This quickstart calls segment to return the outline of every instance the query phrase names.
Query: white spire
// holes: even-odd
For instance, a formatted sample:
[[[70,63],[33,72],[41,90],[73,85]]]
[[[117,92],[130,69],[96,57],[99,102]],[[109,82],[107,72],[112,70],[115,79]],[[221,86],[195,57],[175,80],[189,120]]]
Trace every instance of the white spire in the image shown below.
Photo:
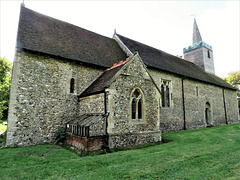
[[[24,0],[23,0],[21,4],[21,6],[25,7]]]
[[[193,39],[192,44],[194,44],[192,45],[197,44],[202,41],[201,35],[198,27],[196,21],[195,17],[194,19],[193,34]]]

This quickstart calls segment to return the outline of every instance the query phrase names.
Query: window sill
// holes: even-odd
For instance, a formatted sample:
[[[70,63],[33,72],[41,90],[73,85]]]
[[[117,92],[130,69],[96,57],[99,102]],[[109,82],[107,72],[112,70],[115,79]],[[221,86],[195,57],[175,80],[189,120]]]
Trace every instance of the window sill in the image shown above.
[[[170,107],[161,107],[161,109],[172,109],[171,105]]]
[[[130,123],[133,124],[146,124],[145,121],[146,120],[140,119],[142,120],[135,119],[131,119]]]

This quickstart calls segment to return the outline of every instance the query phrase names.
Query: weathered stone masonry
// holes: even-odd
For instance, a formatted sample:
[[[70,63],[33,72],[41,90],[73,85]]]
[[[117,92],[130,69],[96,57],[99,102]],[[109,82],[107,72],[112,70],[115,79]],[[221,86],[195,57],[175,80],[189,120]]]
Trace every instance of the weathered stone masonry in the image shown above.
[[[235,110],[238,108],[238,102],[236,100],[237,94],[236,96],[236,91],[233,91],[228,89],[224,89],[224,95],[226,104],[226,108],[227,122],[230,123],[234,123],[239,122],[238,119],[238,115],[239,117],[238,111]]]
[[[172,84],[172,104],[170,108],[162,108],[161,106],[160,112],[161,128],[163,132],[168,131],[179,130],[184,129],[184,111],[183,104],[185,107],[185,128],[190,129],[206,127],[207,126],[205,114],[205,107],[206,103],[210,103],[210,123],[214,126],[225,124],[230,123],[238,122],[237,106],[236,95],[236,91],[216,86],[198,81],[191,80],[186,78],[164,72],[154,70],[150,69],[150,73],[158,86],[160,88],[161,79],[171,80]],[[182,83],[184,83],[184,103],[183,102],[182,93]],[[224,97],[226,104],[227,119],[226,121],[225,114],[224,103]],[[223,97],[223,89],[225,96]]]
[[[10,105],[9,112],[8,138],[7,145],[21,145],[38,144],[42,142],[52,142],[54,139],[54,134],[58,126],[63,126],[72,119],[77,118],[78,114],[93,112],[104,113],[104,95],[100,94],[83,99],[78,104],[76,94],[80,92],[103,71],[87,67],[71,62],[66,62],[62,60],[58,60],[45,56],[40,56],[25,52],[18,52],[15,59],[13,73]],[[139,73],[137,68],[133,66],[132,71],[138,74],[132,75],[125,71],[112,85],[108,90],[108,111],[110,111],[109,124],[109,133],[112,134],[110,140],[110,144],[116,144],[116,146],[112,145],[112,147],[116,147],[125,146],[130,143],[130,139],[126,137],[133,137],[132,142],[139,143],[137,139],[141,136],[138,132],[140,130],[158,131],[160,128],[150,128],[150,125],[155,123],[148,123],[148,125],[131,123],[129,119],[130,109],[129,101],[131,90],[135,87],[141,87],[144,93],[149,92],[154,93],[151,89],[151,81],[146,79],[143,74]],[[205,116],[204,112],[206,102],[210,103],[211,107],[210,113],[212,124],[215,125],[226,124],[225,111],[223,101],[223,88],[203,83],[185,79],[184,84],[185,101],[186,129],[206,127]],[[171,80],[172,86],[172,103],[170,108],[160,108],[159,116],[161,123],[161,130],[166,131],[179,130],[183,129],[184,120],[183,116],[182,83],[181,77],[149,69],[150,73],[160,89],[161,79]],[[224,89],[227,123],[237,122],[238,115],[236,110],[237,104],[235,101],[236,91]],[[76,79],[75,84],[76,90],[74,94],[69,93],[69,81],[72,77]],[[152,96],[145,96],[150,98],[145,100],[153,107],[158,105]],[[153,114],[148,112],[148,105],[146,108],[146,115],[151,117],[146,117],[146,119],[156,118],[157,110]],[[142,142],[156,141],[152,135],[150,139]],[[89,98],[91,104],[83,104]],[[129,136],[123,135],[123,133],[131,133]],[[196,86],[198,89],[198,97],[196,94]],[[121,141],[122,145],[116,142]],[[134,136],[134,132],[139,135]],[[128,101],[123,104],[124,100]],[[89,71],[92,72],[91,76]]]
[[[87,137],[72,134],[70,128],[68,133],[67,143],[83,150],[89,150],[87,143],[91,138],[92,146],[101,150],[102,147],[117,148],[153,142],[157,142],[161,140],[160,122],[159,115],[159,102],[160,96],[159,91],[150,76],[145,66],[141,60],[138,54],[137,54],[120,69],[118,73],[111,77],[113,80],[107,88],[106,86],[105,92],[79,98],[79,114],[84,114],[85,119],[78,122],[78,124],[88,124],[87,116],[93,116],[89,120],[102,130],[100,131],[106,132],[106,134],[101,134],[102,142],[99,136],[93,137],[90,135]],[[131,116],[131,96],[135,89],[141,90],[142,108],[142,114],[141,119],[133,119]],[[105,114],[107,125],[99,127],[99,123],[94,121],[95,113]],[[107,136],[108,143],[106,143],[106,139],[103,138]],[[89,126],[90,130],[95,127]],[[93,115],[86,115],[90,113]]]
[[[104,93],[100,93],[102,94],[98,94],[85,97],[79,99],[79,104],[78,111],[79,115],[87,113],[103,113],[103,114],[105,113],[104,100]]]
[[[70,137],[67,142],[85,151],[107,148],[114,148],[130,146],[151,142],[161,141],[161,132],[207,127],[238,122],[238,111],[236,95],[236,90],[230,85],[214,75],[214,68],[212,47],[201,41],[200,33],[196,30],[193,46],[184,49],[185,54],[189,61],[176,57],[157,49],[115,33],[112,39],[33,11],[25,7],[21,8],[10,96],[7,136],[6,146],[24,146],[38,144],[45,142],[52,143],[55,139],[54,135],[58,127],[67,127],[67,133]],[[194,30],[198,29],[195,21]],[[213,73],[209,75],[206,71]]]
[[[160,105],[160,118],[161,124],[160,122],[161,129],[163,132],[167,131],[171,131],[182,130],[183,128],[183,106],[182,91],[181,78],[175,75],[164,72],[158,71],[151,69],[149,71],[153,78],[159,88],[161,87],[161,81],[162,79],[170,81],[172,85],[171,94],[172,100],[171,98],[171,103],[170,107],[161,107]]]
[[[128,64],[115,81],[111,85],[107,90],[108,103],[107,110],[110,113],[108,119],[109,148],[115,148],[129,146],[151,142],[156,142],[161,140],[160,122],[159,115],[159,103],[160,95],[158,90],[144,67],[144,64],[140,61],[139,56],[136,56],[134,60]],[[131,92],[136,88],[140,88],[143,93],[143,105],[144,103],[143,111],[144,111],[142,120],[138,121],[131,119],[131,107],[130,100]]]
[[[107,114],[105,114],[105,98],[103,93],[98,94],[94,95],[79,98],[78,103],[78,112],[79,116],[74,120],[70,122],[67,123],[67,126],[72,126],[72,127],[68,129],[67,127],[66,138],[66,143],[75,147],[83,151],[90,151],[102,149],[107,147],[108,142],[106,129],[107,121]],[[82,132],[82,131],[86,131],[87,129],[87,135],[86,132]],[[75,130],[71,129],[75,127]],[[74,132],[74,131],[78,131],[79,132]]]
[[[102,70],[89,67],[78,64],[77,63],[60,60],[46,56],[24,52],[17,52],[14,64],[11,91],[11,97],[10,101],[8,125],[7,140],[7,146],[21,145],[38,144],[42,142],[52,142],[54,139],[54,134],[58,126],[64,127],[66,122],[77,117],[78,108],[77,97],[77,93],[81,92],[85,87],[97,77]],[[70,94],[69,87],[69,83],[71,78],[75,78],[75,92]]]

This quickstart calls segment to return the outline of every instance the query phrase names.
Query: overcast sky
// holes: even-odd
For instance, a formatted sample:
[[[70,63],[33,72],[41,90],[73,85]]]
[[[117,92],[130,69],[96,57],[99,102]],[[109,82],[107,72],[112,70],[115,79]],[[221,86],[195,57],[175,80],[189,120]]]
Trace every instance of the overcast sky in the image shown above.
[[[181,0],[173,1],[135,1],[84,1],[80,0],[71,1],[43,0],[39,1],[35,0],[25,0],[26,7],[41,13],[67,22],[89,30],[108,37],[112,37],[115,28],[118,34],[141,42],[174,55],[183,56],[183,48],[192,44],[193,21],[195,16],[203,41],[213,47],[213,52],[216,75],[223,76],[231,72],[240,70],[240,61],[239,52],[240,36],[239,27],[240,13],[239,15],[240,5],[239,0],[212,0],[203,1],[193,0],[185,1]],[[17,29],[18,24],[21,0],[0,0],[0,56],[5,57],[13,62],[16,41]]]

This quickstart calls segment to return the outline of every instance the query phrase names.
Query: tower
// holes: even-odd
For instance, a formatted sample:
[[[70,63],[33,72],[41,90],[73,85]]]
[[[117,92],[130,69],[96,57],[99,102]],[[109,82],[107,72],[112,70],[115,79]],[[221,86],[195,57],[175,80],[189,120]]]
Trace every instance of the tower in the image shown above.
[[[214,62],[213,58],[213,54],[212,47],[206,43],[202,41],[201,35],[195,19],[194,18],[193,33],[192,45],[187,47],[183,49],[184,59],[194,63],[198,66],[205,70],[207,72],[213,74],[215,74]]]

